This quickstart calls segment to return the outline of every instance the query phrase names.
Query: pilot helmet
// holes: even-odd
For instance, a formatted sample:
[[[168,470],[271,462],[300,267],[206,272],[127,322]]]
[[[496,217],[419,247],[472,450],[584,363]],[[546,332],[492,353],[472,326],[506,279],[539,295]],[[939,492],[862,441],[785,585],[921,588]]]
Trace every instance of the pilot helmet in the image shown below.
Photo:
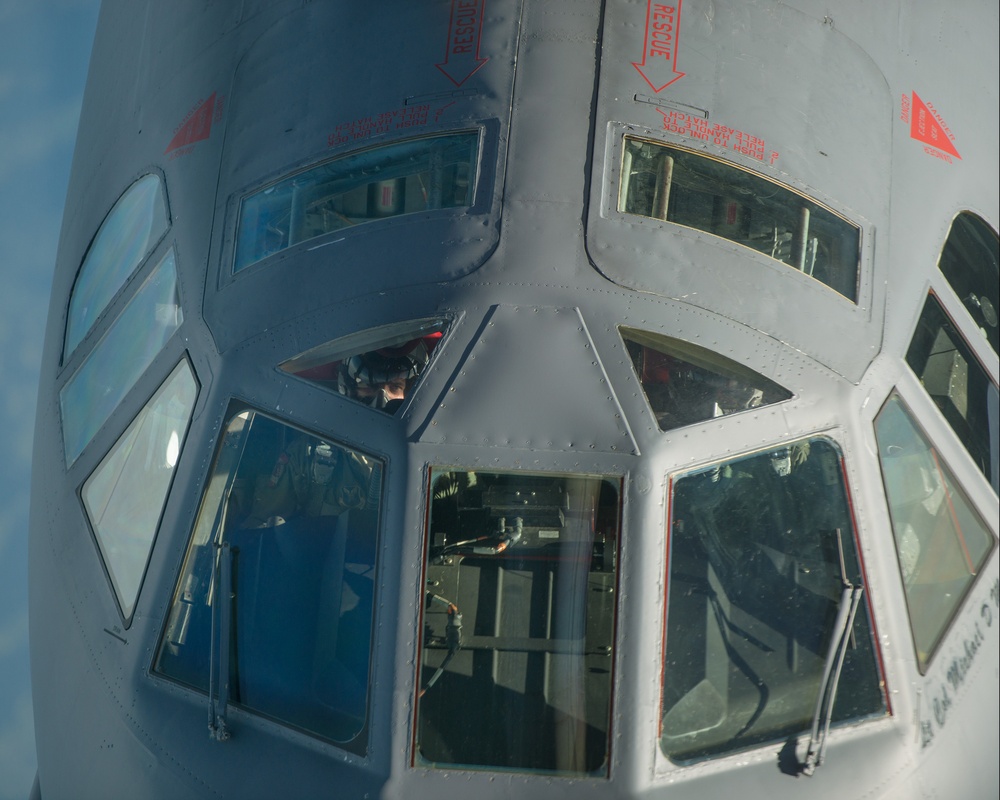
[[[416,339],[397,347],[386,347],[349,357],[342,362],[338,376],[338,387],[341,393],[375,408],[393,412],[404,399],[410,380],[418,376],[427,364],[430,352],[426,342],[422,339]]]

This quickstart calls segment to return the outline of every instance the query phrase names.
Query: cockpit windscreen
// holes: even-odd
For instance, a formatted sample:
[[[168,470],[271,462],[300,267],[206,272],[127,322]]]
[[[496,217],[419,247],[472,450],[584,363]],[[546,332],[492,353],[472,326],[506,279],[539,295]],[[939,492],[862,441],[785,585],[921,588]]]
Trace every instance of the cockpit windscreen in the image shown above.
[[[607,776],[610,739],[610,705],[614,657],[620,479],[593,475],[554,475],[434,469],[429,477],[430,509],[427,534],[414,765],[478,767],[522,771]]]

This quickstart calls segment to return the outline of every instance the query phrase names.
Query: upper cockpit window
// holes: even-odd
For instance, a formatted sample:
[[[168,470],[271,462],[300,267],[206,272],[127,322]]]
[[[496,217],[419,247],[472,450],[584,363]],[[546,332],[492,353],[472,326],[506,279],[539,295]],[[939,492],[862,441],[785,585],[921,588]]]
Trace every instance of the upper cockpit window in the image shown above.
[[[995,492],[1000,493],[1000,407],[997,388],[933,293],[929,293],[906,355],[907,364],[911,367]]]
[[[811,751],[821,757],[823,733],[830,723],[884,714],[886,710],[856,544],[841,456],[833,441],[818,436],[765,452],[743,456],[678,476],[672,482],[670,519],[667,623],[663,683],[661,748],[674,761],[689,762],[744,749],[812,730]]]
[[[213,736],[226,737],[226,706],[229,701],[267,717],[337,743],[354,752],[366,752],[368,707],[378,529],[385,462],[326,438],[310,434],[251,410],[233,416],[226,429],[200,509],[154,667],[160,673],[209,693]]]
[[[197,393],[197,383],[188,361],[183,360],[150,400],[84,484],[81,496],[112,585],[114,589],[124,618],[130,620],[175,468],[192,414]]]
[[[66,464],[73,463],[181,324],[183,315],[179,299],[174,251],[170,249],[162,259],[74,374],[61,389],[60,396]]]
[[[919,666],[924,671],[942,639],[945,631],[995,544],[993,536],[934,448],[919,429],[898,396],[892,395],[874,422],[882,472]]]
[[[478,130],[427,137],[375,147],[333,159],[271,185],[244,198],[240,206],[234,272],[239,271],[272,254],[320,236],[364,223],[401,215],[440,209],[469,207],[473,204],[479,145]]]
[[[622,327],[620,331],[645,394],[661,430],[665,431],[714,418],[786,400],[792,397],[791,392],[746,367],[704,348],[679,340],[634,329]]]
[[[389,414],[395,414],[414,390],[448,326],[448,321],[440,318],[429,318],[384,326],[349,335],[318,346],[279,365],[279,369]]]
[[[138,180],[123,194],[102,224],[82,263],[70,300],[64,347],[64,359],[68,359],[112,299],[163,236],[169,225],[165,195],[162,182],[156,174],[149,174]]]
[[[610,741],[612,672],[615,661],[615,609],[618,585],[616,563],[620,532],[620,479],[601,476],[457,471],[433,468],[429,477],[429,504],[418,679],[414,764],[439,767],[460,766],[522,771],[607,776]]]
[[[856,303],[858,298],[860,242],[860,228],[817,202],[781,184],[709,156],[647,140],[625,136],[617,211],[674,223],[715,235],[762,253],[816,279]]]
[[[1000,328],[998,324],[998,311],[1000,307],[1000,240],[996,231],[980,218],[970,212],[962,212],[954,220],[939,261],[940,269],[977,324],[995,352],[1000,352]]]

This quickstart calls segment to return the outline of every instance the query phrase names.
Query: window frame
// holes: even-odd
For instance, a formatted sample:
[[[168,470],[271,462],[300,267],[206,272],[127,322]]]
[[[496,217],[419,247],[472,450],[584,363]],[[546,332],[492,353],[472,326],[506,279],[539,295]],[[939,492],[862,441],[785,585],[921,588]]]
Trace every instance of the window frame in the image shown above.
[[[248,275],[267,269],[297,254],[334,244],[344,239],[359,235],[359,231],[384,230],[388,226],[411,223],[426,218],[487,214],[493,199],[493,172],[483,166],[497,161],[496,121],[486,120],[459,127],[431,130],[415,135],[368,140],[360,147],[355,144],[322,154],[275,173],[236,192],[227,200],[228,232],[228,241],[223,245],[219,283],[221,288]],[[296,177],[356,155],[427,139],[444,138],[475,133],[475,162],[470,172],[470,202],[466,205],[392,215],[314,236],[277,250],[237,269],[240,225],[244,203],[250,198]]]
[[[865,612],[871,641],[875,683],[882,698],[882,710],[833,722],[832,727],[842,727],[877,722],[893,715],[892,700],[875,611],[876,604],[866,563],[863,538],[849,473],[848,450],[835,430],[828,429],[808,432],[794,439],[779,441],[674,469],[666,473],[664,526],[665,530],[661,627],[660,634],[660,682],[657,692],[657,730],[655,747],[657,762],[671,771],[720,762],[774,746],[784,736],[689,758],[675,758],[663,749],[663,725],[666,678],[668,667],[668,631],[670,609],[671,573],[674,563],[674,523],[676,486],[679,479],[704,473],[715,467],[721,468],[797,444],[822,440],[829,444],[838,457],[838,473],[844,496],[844,511],[851,524],[851,535],[860,583],[864,590],[857,614],[858,618]],[[805,729],[796,735],[801,739],[803,732],[808,743],[809,731]],[[656,773],[667,774],[661,766]]]
[[[614,587],[611,616],[611,646],[608,682],[607,729],[605,735],[604,761],[596,770],[589,772],[515,766],[494,766],[461,762],[434,762],[420,753],[420,697],[430,686],[423,686],[424,658],[423,634],[417,634],[411,675],[413,679],[410,745],[408,764],[410,768],[439,772],[457,771],[480,772],[497,770],[529,778],[564,778],[587,781],[606,780],[612,778],[615,749],[616,727],[619,722],[615,713],[620,651],[618,647],[622,623],[620,602],[623,552],[623,541],[625,534],[625,496],[628,489],[628,475],[618,472],[603,473],[598,470],[576,473],[552,469],[536,469],[528,472],[512,467],[493,466],[484,472],[491,476],[522,476],[530,478],[596,479],[613,485],[617,494],[615,505],[617,538],[613,551],[614,565],[610,572]],[[434,479],[450,472],[468,474],[482,471],[475,465],[460,466],[456,463],[425,462],[423,469],[423,516],[420,541],[420,579],[412,599],[416,609],[416,630],[421,632],[429,605],[425,598],[429,594],[427,573],[430,562],[432,510],[434,495]]]
[[[909,630],[914,662],[921,677],[929,674],[945,644],[961,617],[969,598],[979,583],[979,577],[994,558],[1000,544],[997,532],[990,524],[982,506],[982,492],[976,492],[974,487],[966,488],[961,482],[954,458],[969,461],[968,454],[915,375],[911,373],[910,380],[919,389],[920,395],[909,400],[903,386],[897,385],[892,388],[870,419],[872,443],[880,483],[879,490],[886,503],[885,517],[889,524],[892,537],[894,563],[905,605],[907,626]],[[908,422],[916,433],[936,453],[941,465],[965,497],[969,511],[983,523],[983,528],[992,540],[990,548],[984,557],[980,569],[974,573],[941,628],[925,660],[920,658],[910,610],[910,600],[906,589],[901,556],[883,470],[879,442],[875,432],[877,419],[895,398]],[[933,408],[936,419],[928,420],[936,430],[925,424],[924,414],[930,413]],[[947,439],[943,442],[932,434],[944,435]],[[985,489],[986,494],[996,500],[990,489]],[[978,469],[974,469],[975,474],[980,475]]]
[[[957,301],[956,305],[963,309],[963,319],[977,335],[976,339],[985,339],[987,351],[995,357],[1000,353],[1000,348],[996,347],[997,329],[994,325],[992,333],[983,328],[974,317],[967,303],[968,298],[959,296],[959,286],[956,286],[949,274],[942,266],[958,222],[961,218],[969,218],[973,221],[965,223],[974,226],[978,224],[987,230],[1000,242],[1000,234],[983,216],[967,208],[961,208],[952,218],[942,242],[936,263],[937,269],[951,293]],[[995,294],[992,300],[994,316],[1000,312],[1000,301]],[[980,270],[984,273],[989,271],[989,265]],[[976,280],[968,280],[969,285],[974,284]],[[992,267],[997,268],[995,259]],[[956,324],[959,320],[953,318]],[[999,276],[994,280],[1000,280]]]
[[[164,250],[158,249],[160,256],[156,259],[149,258],[141,271],[136,272],[133,277],[142,279],[130,281],[131,291],[112,306],[116,313],[107,317],[104,324],[93,330],[101,334],[86,347],[77,348],[73,369],[65,371],[58,393],[59,415],[63,452],[66,468],[71,468],[87,451],[128,397],[169,346],[184,326],[185,317],[184,312],[185,304],[176,248],[172,246]],[[64,406],[64,398],[84,373],[91,361],[111,339],[118,325],[129,311],[141,307],[132,305],[146,290],[155,285],[155,279],[162,279],[161,268],[165,268],[169,262],[173,278],[173,286],[176,303],[175,310],[181,317],[156,351],[148,354],[145,365],[133,375],[131,383],[120,393],[99,424],[80,443],[67,441],[68,426]],[[78,435],[83,434],[89,426],[81,424],[94,415],[88,414],[73,425]],[[76,448],[71,456],[70,443]]]
[[[340,741],[234,699],[230,690],[227,700],[229,710],[235,709],[241,723],[280,729],[282,735],[300,736],[319,746],[335,748],[351,756],[365,758],[370,756],[374,715],[378,647],[378,631],[381,621],[380,603],[384,538],[387,517],[385,497],[389,486],[390,455],[364,443],[359,444],[350,437],[298,423],[284,414],[232,396],[220,417],[211,459],[197,485],[200,491],[197,508],[191,519],[190,529],[176,567],[169,576],[170,600],[164,604],[162,619],[152,646],[147,674],[207,701],[213,714],[218,698],[212,693],[219,691],[211,674],[202,676],[205,688],[169,672],[160,666],[161,656],[167,645],[178,597],[182,590],[181,582],[189,572],[188,563],[197,547],[211,546],[222,538],[219,523],[219,508],[228,503],[245,454],[246,440],[240,441],[235,452],[228,453],[228,466],[222,462],[227,458],[227,435],[238,418],[245,415],[249,418],[258,415],[288,431],[329,442],[342,449],[370,456],[381,464],[381,484],[373,554],[373,593],[368,645],[367,689],[364,702],[365,716],[362,726],[350,739]],[[209,538],[201,546],[194,543],[203,527]],[[214,652],[216,644],[209,635],[208,648]],[[215,481],[218,496],[209,498]],[[212,615],[216,614],[214,601],[208,606]],[[212,508],[208,509],[204,503],[211,498]],[[208,522],[201,523],[204,513]]]
[[[632,376],[639,383],[647,411],[656,422],[659,433],[668,435],[681,429],[767,409],[797,399],[797,393],[745,363],[724,355],[716,350],[673,336],[658,332],[626,325],[618,325],[617,330],[632,369]],[[637,369],[631,347],[633,345],[677,361],[685,367],[690,367],[719,379],[744,382],[743,387],[761,391],[762,395],[760,404],[732,410],[727,412],[716,406],[722,412],[717,416],[706,416],[666,427],[660,417],[666,410],[654,407],[647,384]],[[768,392],[783,392],[786,396],[763,402],[764,390]],[[762,389],[753,384],[759,381],[767,385]]]
[[[607,188],[606,208],[608,216],[634,223],[640,219],[651,225],[666,226],[703,235],[715,242],[733,247],[743,254],[753,253],[755,257],[763,259],[773,268],[782,270],[789,274],[797,273],[801,278],[821,286],[840,299],[859,309],[867,308],[870,301],[870,280],[866,280],[866,252],[869,248],[867,225],[858,217],[842,210],[813,190],[790,181],[784,176],[780,179],[736,160],[662,138],[658,138],[629,129],[613,126],[609,142],[611,146],[610,161],[614,168],[609,171],[610,184]],[[735,173],[745,173],[752,180],[767,183],[814,206],[838,219],[857,232],[857,249],[855,262],[854,296],[844,294],[831,285],[782,260],[726,236],[670,219],[630,212],[624,209],[625,166],[629,141],[641,142],[661,149],[678,151],[689,156],[718,164]]]
[[[933,307],[944,322],[938,330],[939,337],[942,332],[946,335],[949,325],[957,341],[952,341],[956,350],[965,360],[967,370],[977,369],[981,375],[987,395],[987,422],[989,418],[988,406],[990,389],[996,394],[1000,391],[995,375],[985,364],[976,348],[968,339],[960,323],[952,313],[944,299],[931,286],[927,291],[915,319],[903,358],[906,368],[934,407],[940,419],[944,420],[955,441],[959,443],[963,452],[995,494],[999,494],[997,481],[1000,475],[985,473],[968,446],[964,437],[940,407],[924,383],[924,376],[918,373],[909,359],[921,330],[928,307]],[[986,440],[991,446],[991,460],[990,469],[992,473],[992,457],[1000,446],[996,440],[991,439],[990,430],[986,430]],[[968,424],[967,414],[961,417]],[[924,375],[928,368],[924,363]]]
[[[153,553],[168,506],[189,439],[193,422],[202,396],[202,385],[188,352],[184,352],[181,357],[161,380],[153,392],[137,410],[129,422],[79,485],[76,492],[82,515],[90,533],[118,611],[125,629],[129,630],[139,605]],[[182,365],[186,365],[193,384],[194,395],[184,432],[180,440],[176,462],[166,487],[150,540],[146,560],[138,582],[130,613],[125,612],[98,536],[95,524],[89,514],[84,494],[87,485],[128,431],[148,409],[153,398],[180,369]]]
[[[395,417],[403,416],[424,383],[424,378],[435,362],[439,349],[445,346],[456,325],[457,315],[446,313],[393,322],[362,329],[326,340],[278,363],[274,370],[284,379],[289,377],[310,388]],[[339,375],[336,382],[331,375],[322,377],[307,374],[317,369],[331,367],[334,363],[345,366],[353,358],[365,358],[385,348],[401,349],[426,338],[434,338],[434,344],[428,346],[423,363],[418,357],[408,363],[409,369],[416,369],[416,374],[408,378],[404,397],[391,402],[392,408],[372,404],[371,398],[361,398],[344,385]]]
[[[71,362],[79,360],[82,352],[93,347],[93,342],[101,338],[97,335],[115,310],[120,307],[122,297],[131,291],[139,275],[146,271],[171,231],[173,223],[169,198],[165,177],[159,168],[151,168],[139,175],[122,191],[104,217],[90,241],[78,267],[67,299],[65,323],[63,327],[60,354],[60,366],[65,367]],[[106,224],[110,221],[122,202],[139,183],[153,176],[158,182],[159,199],[163,206],[165,224],[160,234],[153,239],[147,239],[147,245],[143,254],[135,263],[116,289],[108,297],[91,323],[70,348],[69,342],[74,303],[80,283],[94,247],[102,233]]]

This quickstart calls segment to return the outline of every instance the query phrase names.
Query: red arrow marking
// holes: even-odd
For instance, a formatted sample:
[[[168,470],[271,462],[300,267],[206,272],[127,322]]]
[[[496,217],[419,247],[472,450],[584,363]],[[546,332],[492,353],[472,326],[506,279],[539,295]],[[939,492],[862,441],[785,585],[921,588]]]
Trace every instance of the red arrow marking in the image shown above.
[[[173,137],[164,153],[169,153],[174,150],[209,138],[215,110],[216,95],[214,91],[211,96],[189,115]]]
[[[916,93],[912,91],[911,130],[911,138],[961,159],[943,122],[933,109],[923,102]]]
[[[445,58],[443,62],[436,64],[437,68],[456,86],[460,86],[490,59],[480,57],[481,37],[486,0],[451,0],[449,27]]]
[[[642,76],[654,93],[658,93],[687,74],[676,70],[676,64],[679,39],[681,11],[683,0],[676,0],[672,4],[658,3],[647,0],[646,24],[644,37],[642,61],[631,63]]]

